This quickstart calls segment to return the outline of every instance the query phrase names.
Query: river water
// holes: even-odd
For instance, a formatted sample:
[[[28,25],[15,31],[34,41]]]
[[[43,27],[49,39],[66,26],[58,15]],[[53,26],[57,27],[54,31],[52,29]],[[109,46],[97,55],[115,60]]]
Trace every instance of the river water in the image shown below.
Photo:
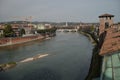
[[[4,72],[0,72],[0,80],[84,80],[88,72],[90,65],[92,55],[92,51],[93,47],[91,43],[88,39],[88,38],[80,34],[75,32],[75,33],[70,32],[66,33],[62,32],[58,32],[56,36],[49,40],[41,41],[36,41],[18,45],[5,47],[4,48],[0,48],[0,64],[9,62],[13,61],[18,62],[27,58],[34,56],[38,54],[47,54],[49,55],[36,60],[24,63],[18,63],[17,66]]]

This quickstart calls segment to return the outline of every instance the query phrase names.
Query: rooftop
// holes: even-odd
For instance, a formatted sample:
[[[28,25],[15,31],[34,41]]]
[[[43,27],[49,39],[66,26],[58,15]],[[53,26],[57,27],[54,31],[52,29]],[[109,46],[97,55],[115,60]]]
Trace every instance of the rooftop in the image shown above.
[[[114,17],[114,15],[110,14],[106,14],[108,13],[104,14],[103,14],[99,16],[99,18],[106,17]]]
[[[112,53],[120,50],[120,31],[115,30],[117,29],[112,28],[108,28],[106,31],[107,33],[105,38],[101,49],[99,54],[102,55],[111,54]]]
[[[108,55],[104,56],[102,68],[102,74],[101,79],[104,80],[120,80],[120,52],[115,52],[114,54],[110,55]]]

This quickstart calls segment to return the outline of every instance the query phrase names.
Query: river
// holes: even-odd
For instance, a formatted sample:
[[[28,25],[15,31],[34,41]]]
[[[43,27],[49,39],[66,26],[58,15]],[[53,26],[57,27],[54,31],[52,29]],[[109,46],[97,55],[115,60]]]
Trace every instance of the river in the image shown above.
[[[6,72],[0,72],[0,80],[84,80],[88,73],[90,65],[92,54],[93,45],[92,44],[87,37],[84,36],[76,32],[70,32],[66,33],[62,32],[60,32],[56,34],[56,36],[49,40],[41,41],[36,41],[18,45],[5,47],[4,48],[0,48],[0,64],[5,63],[12,61],[18,62],[27,58],[34,56],[38,54],[48,54],[48,56],[43,57],[39,59],[33,61],[22,63],[18,63],[16,67],[5,71]]]

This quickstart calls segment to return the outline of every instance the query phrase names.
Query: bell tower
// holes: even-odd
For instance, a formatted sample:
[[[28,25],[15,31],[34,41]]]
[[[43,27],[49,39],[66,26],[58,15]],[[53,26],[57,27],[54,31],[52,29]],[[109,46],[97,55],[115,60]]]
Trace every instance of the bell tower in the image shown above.
[[[102,33],[113,24],[113,19],[114,15],[108,14],[102,14],[104,15],[100,15],[99,18],[100,22],[99,31],[99,35]]]

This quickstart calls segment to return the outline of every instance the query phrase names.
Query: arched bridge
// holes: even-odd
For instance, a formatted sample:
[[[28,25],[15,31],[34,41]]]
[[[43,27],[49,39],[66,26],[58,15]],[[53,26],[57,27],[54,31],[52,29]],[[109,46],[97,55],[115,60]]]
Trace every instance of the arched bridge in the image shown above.
[[[59,27],[58,29],[57,27],[57,32],[77,32],[79,28],[77,27]]]

